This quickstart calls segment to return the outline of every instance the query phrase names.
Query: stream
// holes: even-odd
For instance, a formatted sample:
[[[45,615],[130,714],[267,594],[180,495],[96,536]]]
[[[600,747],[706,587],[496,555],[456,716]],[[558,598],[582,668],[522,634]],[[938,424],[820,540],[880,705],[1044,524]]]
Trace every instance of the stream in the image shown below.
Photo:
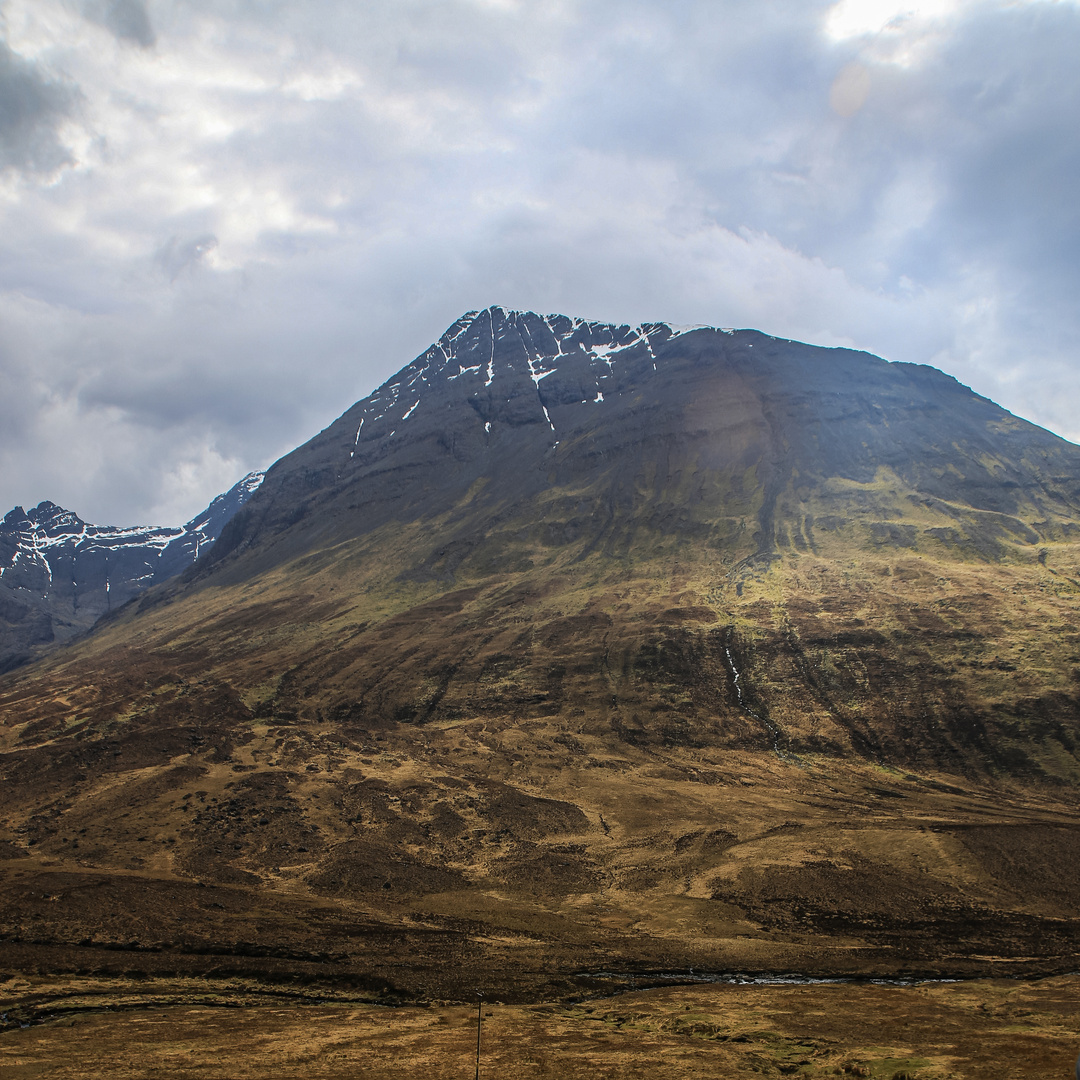
[[[733,684],[736,692],[739,705],[745,712],[764,726],[772,736],[774,752],[783,760],[784,755],[779,746],[779,730],[772,722],[753,711],[745,704],[740,683],[741,674],[736,667],[729,647],[725,645],[726,657],[733,676]]]
[[[680,972],[651,972],[631,973],[609,972],[579,972],[576,977],[617,981],[629,984],[631,988],[647,989],[670,984],[714,984],[770,986],[837,985],[859,984],[907,987],[930,983],[957,983],[969,980],[955,977],[923,977],[819,976],[805,976],[792,973],[698,972],[691,970]],[[971,980],[985,976],[970,976]]]

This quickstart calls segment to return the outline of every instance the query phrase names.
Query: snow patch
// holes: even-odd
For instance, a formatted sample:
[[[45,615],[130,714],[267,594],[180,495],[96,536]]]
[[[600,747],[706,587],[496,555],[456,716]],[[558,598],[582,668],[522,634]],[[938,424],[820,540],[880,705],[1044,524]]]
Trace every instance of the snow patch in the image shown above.
[[[453,381],[465,374],[480,372],[481,368],[480,365],[466,367],[459,365],[458,373],[447,377],[448,381]]]
[[[671,331],[672,339],[694,331],[706,329],[712,329],[707,324],[688,324],[684,325],[670,324],[666,324]]]
[[[490,386],[493,380],[494,372],[493,366],[495,341],[494,332],[494,324],[489,309],[489,326],[491,337],[491,350],[489,360],[487,366],[487,379],[485,383],[485,387]]]
[[[628,346],[611,343],[613,344],[602,344],[592,345],[586,350],[596,358],[606,360],[611,353],[621,350]]]

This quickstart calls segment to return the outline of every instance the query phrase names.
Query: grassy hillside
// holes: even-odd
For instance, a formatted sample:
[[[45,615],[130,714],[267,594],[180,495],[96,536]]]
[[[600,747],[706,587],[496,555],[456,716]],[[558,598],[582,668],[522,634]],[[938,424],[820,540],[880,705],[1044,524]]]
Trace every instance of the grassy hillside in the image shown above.
[[[489,363],[507,392],[464,389],[469,327],[437,346],[451,373],[440,385],[433,352],[415,362],[414,382],[428,381],[416,427],[397,435],[408,400],[389,416],[379,392],[276,466],[206,564],[126,608],[68,651],[0,680],[1,952],[16,970],[243,973],[266,981],[321,980],[375,994],[467,999],[479,980],[509,998],[557,996],[600,985],[588,972],[697,968],[879,973],[1031,973],[1073,970],[1080,922],[1078,627],[1080,450],[1008,415],[940,374],[749,335],[653,333],[648,350],[625,328],[561,328],[559,371],[540,381],[492,314]],[[601,339],[630,340],[622,368]],[[565,362],[572,334],[587,333],[579,357]],[[585,377],[610,380],[590,398]]]

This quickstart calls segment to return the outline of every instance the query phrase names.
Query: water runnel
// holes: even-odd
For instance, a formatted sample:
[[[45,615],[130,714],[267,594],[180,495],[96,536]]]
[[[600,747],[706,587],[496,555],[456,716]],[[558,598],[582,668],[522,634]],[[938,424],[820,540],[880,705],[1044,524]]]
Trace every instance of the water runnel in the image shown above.
[[[733,676],[733,685],[736,692],[738,702],[743,711],[763,725],[769,731],[773,741],[773,749],[777,756],[784,760],[784,755],[779,746],[779,730],[771,721],[755,712],[746,705],[743,699],[743,693],[740,684],[741,673],[737,669],[729,646],[725,645],[725,650],[727,661]]]

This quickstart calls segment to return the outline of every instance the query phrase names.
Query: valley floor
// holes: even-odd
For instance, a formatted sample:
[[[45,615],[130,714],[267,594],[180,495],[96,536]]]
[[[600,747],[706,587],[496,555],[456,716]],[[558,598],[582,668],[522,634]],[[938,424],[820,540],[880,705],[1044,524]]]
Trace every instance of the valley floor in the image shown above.
[[[550,1077],[562,1080],[651,1077],[850,1076],[930,1080],[1067,1078],[1080,1047],[1080,975],[1031,981],[993,980],[915,985],[673,986],[560,1005],[484,1005],[481,1077]],[[6,1077],[76,1077],[87,1080],[166,1076],[181,1078],[396,1078],[406,1072],[430,1080],[471,1077],[475,1067],[476,1009],[460,1005],[393,1008],[345,1003],[253,1005],[243,986],[209,993],[200,981],[105,983],[19,978],[0,984],[7,1007],[36,1021],[0,1034],[0,1069]]]

